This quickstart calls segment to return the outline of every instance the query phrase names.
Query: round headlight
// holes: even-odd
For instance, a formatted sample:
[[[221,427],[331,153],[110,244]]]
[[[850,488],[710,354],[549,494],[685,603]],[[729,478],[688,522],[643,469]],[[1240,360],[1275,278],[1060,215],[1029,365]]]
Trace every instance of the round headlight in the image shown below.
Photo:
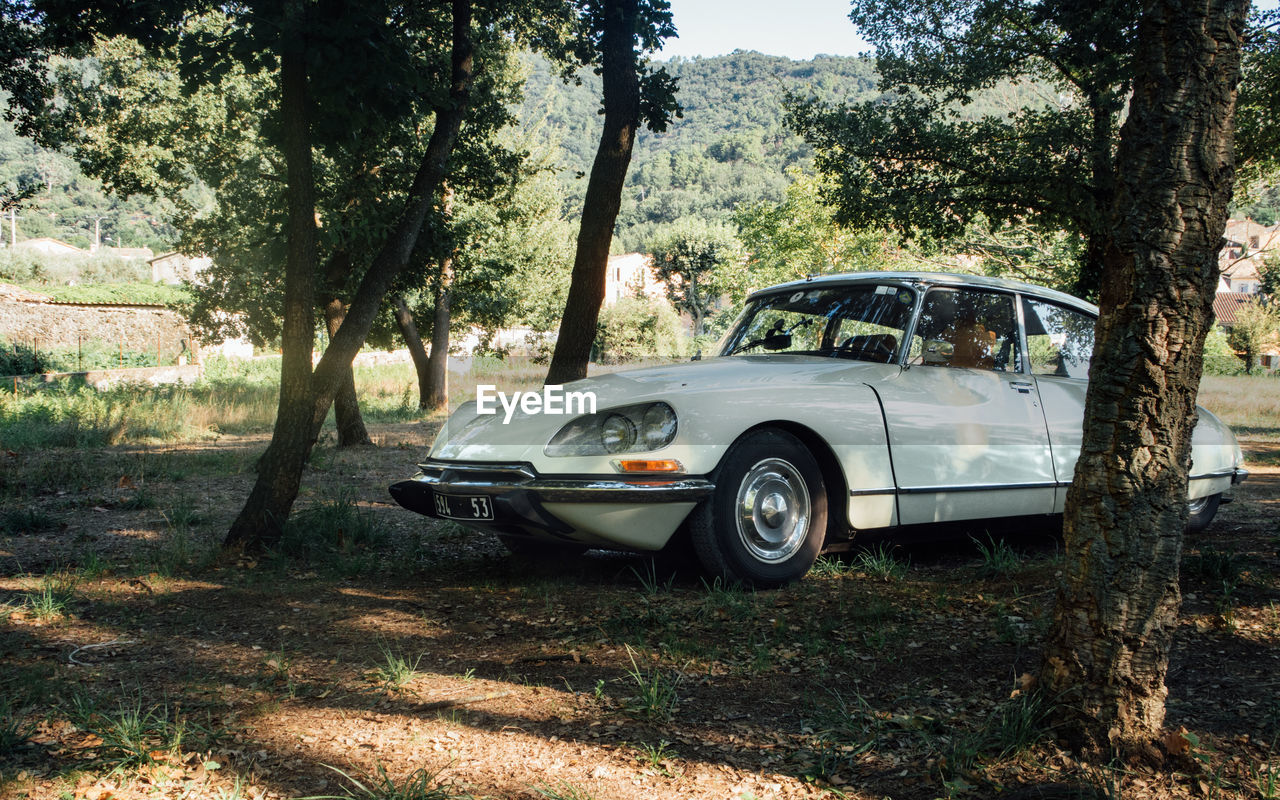
[[[677,426],[677,421],[674,411],[664,403],[658,403],[651,406],[645,412],[642,422],[641,433],[646,450],[655,450],[664,447],[671,442],[675,435]]]
[[[637,436],[636,427],[632,421],[626,417],[618,414],[611,414],[603,422],[601,426],[601,442],[606,451],[610,453],[619,453],[628,451],[634,446]]]

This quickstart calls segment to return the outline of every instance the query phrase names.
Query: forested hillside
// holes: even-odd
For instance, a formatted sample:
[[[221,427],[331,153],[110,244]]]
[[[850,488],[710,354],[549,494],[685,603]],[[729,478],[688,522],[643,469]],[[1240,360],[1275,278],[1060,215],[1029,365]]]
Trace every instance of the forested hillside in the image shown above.
[[[170,204],[145,198],[121,198],[105,192],[100,181],[83,175],[75,160],[63,154],[45,149],[17,135],[10,121],[0,118],[0,195],[11,194],[28,187],[34,192],[17,213],[17,235],[19,239],[53,237],[88,250],[93,242],[96,224],[103,244],[122,247],[148,247],[158,252],[171,248],[177,234],[170,223]],[[10,235],[9,218],[6,213],[3,239],[7,245]]]
[[[642,130],[638,136],[618,226],[619,248],[641,250],[658,225],[689,217],[723,221],[737,205],[762,200],[779,201],[788,182],[787,168],[807,166],[810,156],[807,145],[784,126],[782,101],[785,92],[814,93],[832,101],[870,99],[878,94],[874,66],[866,59],[822,56],[811,61],[801,61],[741,51],[723,57],[671,60],[666,69],[679,80],[678,98],[685,112],[661,135]],[[599,138],[599,82],[595,75],[583,74],[581,86],[564,85],[542,59],[528,59],[530,75],[520,118],[559,145],[571,216],[579,213],[586,180]]]

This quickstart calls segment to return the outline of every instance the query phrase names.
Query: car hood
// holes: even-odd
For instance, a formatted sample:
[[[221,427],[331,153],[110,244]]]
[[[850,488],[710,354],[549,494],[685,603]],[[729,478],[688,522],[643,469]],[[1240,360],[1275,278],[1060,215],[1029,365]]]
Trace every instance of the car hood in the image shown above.
[[[679,416],[684,411],[682,397],[715,393],[759,392],[773,388],[797,389],[831,383],[874,383],[899,372],[899,366],[821,357],[786,355],[763,355],[716,358],[603,374],[563,385],[564,393],[589,393],[595,396],[595,411],[601,412],[614,407],[662,400],[673,406]],[[525,413],[518,409],[508,416],[501,403],[494,403],[496,413],[478,414],[474,400],[463,404],[449,419],[432,449],[433,458],[477,460],[526,460],[531,456],[521,448],[541,449],[561,427],[580,414]]]

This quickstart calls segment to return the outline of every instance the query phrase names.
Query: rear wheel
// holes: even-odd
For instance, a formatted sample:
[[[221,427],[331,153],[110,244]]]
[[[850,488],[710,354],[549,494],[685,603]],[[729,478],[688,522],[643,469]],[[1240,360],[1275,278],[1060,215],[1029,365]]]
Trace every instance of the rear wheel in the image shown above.
[[[827,497],[822,474],[812,454],[798,439],[778,429],[763,429],[746,435],[728,450],[715,474],[716,489],[712,495],[691,513],[689,529],[699,560],[713,575],[761,588],[777,587],[800,579],[814,563],[821,549],[827,525]]]
[[[1199,534],[1208,528],[1215,516],[1221,502],[1221,494],[1214,494],[1204,497],[1195,499],[1188,502],[1189,517],[1186,528],[1187,534]]]

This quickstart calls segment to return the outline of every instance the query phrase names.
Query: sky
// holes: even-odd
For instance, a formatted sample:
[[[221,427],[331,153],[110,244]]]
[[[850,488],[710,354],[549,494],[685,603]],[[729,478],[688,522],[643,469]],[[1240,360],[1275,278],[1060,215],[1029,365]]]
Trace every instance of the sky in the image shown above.
[[[850,10],[849,0],[670,0],[679,38],[669,40],[657,58],[725,55],[736,49],[750,50],[807,61],[818,54],[841,55],[857,55],[871,49],[857,34],[847,16]]]
[[[728,55],[735,49],[750,50],[802,60],[812,59],[816,54],[857,55],[870,51],[870,46],[858,36],[847,16],[850,10],[850,0],[670,0],[679,38],[669,40],[656,58]],[[1255,7],[1266,10],[1276,9],[1280,0],[1255,0]]]

